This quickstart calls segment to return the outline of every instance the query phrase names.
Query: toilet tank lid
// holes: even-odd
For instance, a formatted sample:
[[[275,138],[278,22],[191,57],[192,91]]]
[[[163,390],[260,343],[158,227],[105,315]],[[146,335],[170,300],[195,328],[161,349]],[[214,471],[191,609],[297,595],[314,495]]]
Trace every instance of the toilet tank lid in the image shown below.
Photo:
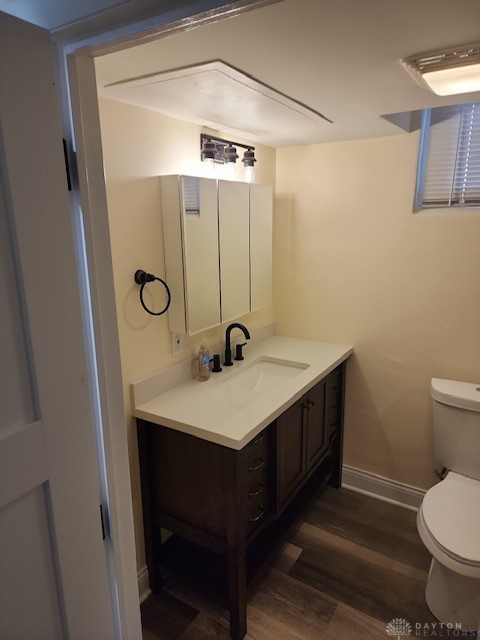
[[[441,403],[469,410],[480,411],[480,384],[471,383],[433,378],[431,381],[431,394],[434,399]]]

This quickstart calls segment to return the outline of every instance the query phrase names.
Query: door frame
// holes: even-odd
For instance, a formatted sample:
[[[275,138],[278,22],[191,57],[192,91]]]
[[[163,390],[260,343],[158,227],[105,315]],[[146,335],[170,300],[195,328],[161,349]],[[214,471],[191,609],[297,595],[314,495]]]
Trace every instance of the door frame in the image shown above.
[[[204,0],[136,23],[133,8],[130,24],[96,35],[83,34],[83,39],[73,42],[64,37],[61,30],[52,35],[57,42],[61,108],[65,133],[70,150],[76,153],[78,182],[72,193],[72,210],[82,207],[83,229],[75,228],[77,243],[84,251],[85,260],[78,266],[80,283],[86,309],[85,327],[91,363],[92,386],[95,396],[92,400],[98,409],[98,428],[103,436],[106,498],[109,506],[109,527],[112,544],[111,560],[116,578],[121,635],[124,640],[138,638],[139,610],[138,585],[128,451],[119,343],[103,161],[99,112],[94,63],[95,57],[217,22],[257,8],[277,3],[284,0],[239,0],[232,3],[215,0]]]

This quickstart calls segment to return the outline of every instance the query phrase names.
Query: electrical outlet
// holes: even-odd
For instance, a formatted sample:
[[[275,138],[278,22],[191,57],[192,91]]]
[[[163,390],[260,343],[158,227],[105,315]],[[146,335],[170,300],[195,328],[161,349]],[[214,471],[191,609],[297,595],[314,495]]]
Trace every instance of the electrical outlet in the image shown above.
[[[171,342],[172,350],[172,357],[175,357],[182,353],[184,349],[184,338],[183,334],[176,333],[172,333],[171,336],[172,344]]]

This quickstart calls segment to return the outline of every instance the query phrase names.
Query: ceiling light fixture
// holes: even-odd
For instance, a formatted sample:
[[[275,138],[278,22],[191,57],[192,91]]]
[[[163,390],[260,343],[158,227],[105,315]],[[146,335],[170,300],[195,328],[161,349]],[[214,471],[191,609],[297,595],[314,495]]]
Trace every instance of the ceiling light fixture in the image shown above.
[[[234,174],[235,163],[239,156],[237,152],[237,146],[245,149],[244,156],[242,160],[244,164],[244,174],[246,182],[252,182],[255,176],[253,168],[256,161],[254,153],[255,147],[205,134],[200,134],[201,160],[204,162],[225,164],[228,171]]]
[[[480,91],[480,43],[460,46],[449,49],[411,56],[403,59],[401,62],[421,86],[427,87],[438,95],[445,96]]]

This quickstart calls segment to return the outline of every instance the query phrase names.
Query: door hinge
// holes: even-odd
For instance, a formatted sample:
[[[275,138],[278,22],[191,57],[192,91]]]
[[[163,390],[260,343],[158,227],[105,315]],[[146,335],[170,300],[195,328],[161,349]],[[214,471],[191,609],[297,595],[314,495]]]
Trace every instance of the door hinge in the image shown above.
[[[66,171],[67,185],[68,191],[72,191],[72,175],[75,170],[76,173],[76,153],[72,150],[70,154],[68,148],[67,144],[66,139],[63,139],[63,144],[64,158]]]
[[[105,540],[108,536],[109,538],[109,526],[108,513],[106,508],[105,510],[102,504],[100,504],[100,515],[101,521],[102,535],[102,539]]]

